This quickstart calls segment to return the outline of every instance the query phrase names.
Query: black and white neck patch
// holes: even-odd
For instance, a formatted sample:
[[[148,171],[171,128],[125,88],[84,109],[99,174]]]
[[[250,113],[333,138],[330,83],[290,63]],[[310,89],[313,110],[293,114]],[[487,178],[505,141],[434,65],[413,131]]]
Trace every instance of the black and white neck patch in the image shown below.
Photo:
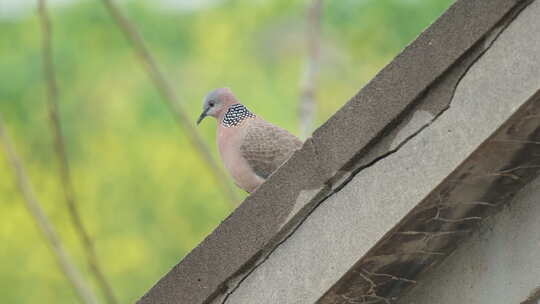
[[[228,109],[221,122],[223,126],[228,127],[233,127],[239,125],[243,120],[256,117],[255,114],[251,113],[246,107],[241,104],[232,104]]]

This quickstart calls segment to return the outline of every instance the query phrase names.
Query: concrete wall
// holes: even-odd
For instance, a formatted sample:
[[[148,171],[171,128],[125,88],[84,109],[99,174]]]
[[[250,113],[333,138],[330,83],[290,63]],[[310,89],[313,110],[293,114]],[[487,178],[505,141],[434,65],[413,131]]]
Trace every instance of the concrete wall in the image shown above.
[[[437,268],[429,272],[418,281],[418,285],[398,303],[403,304],[430,304],[439,303],[443,304],[484,303],[497,304],[522,303],[540,287],[540,179],[537,179],[519,193],[512,203],[501,212],[486,220],[479,230]],[[540,298],[535,298],[533,303],[538,303]]]

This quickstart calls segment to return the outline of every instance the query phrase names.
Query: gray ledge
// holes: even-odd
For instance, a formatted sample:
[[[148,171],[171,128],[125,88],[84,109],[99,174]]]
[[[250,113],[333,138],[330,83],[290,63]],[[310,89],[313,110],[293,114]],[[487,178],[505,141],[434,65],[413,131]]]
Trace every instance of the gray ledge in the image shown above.
[[[138,303],[387,303],[401,298],[422,276],[424,272],[440,262],[459,245],[459,241],[476,229],[481,219],[497,211],[536,176],[539,170],[540,84],[540,46],[534,36],[540,23],[533,16],[540,14],[539,2],[512,0],[459,0],[308,139],[302,148],[250,196],[201,243],[141,298]]]

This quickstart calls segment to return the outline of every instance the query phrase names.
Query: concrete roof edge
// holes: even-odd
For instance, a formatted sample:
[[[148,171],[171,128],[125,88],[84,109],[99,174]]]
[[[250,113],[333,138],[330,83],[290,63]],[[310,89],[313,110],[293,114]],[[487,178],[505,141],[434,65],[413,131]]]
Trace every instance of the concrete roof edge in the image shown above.
[[[225,297],[245,276],[261,258],[270,253],[276,245],[291,233],[320,201],[332,193],[336,181],[348,171],[348,164],[369,149],[370,144],[377,141],[403,117],[421,94],[480,40],[513,8],[524,1],[516,0],[459,0],[413,42],[408,46],[366,86],[313,134],[299,151],[250,196],[201,243],[161,279],[140,299],[138,303],[208,303],[217,297]]]

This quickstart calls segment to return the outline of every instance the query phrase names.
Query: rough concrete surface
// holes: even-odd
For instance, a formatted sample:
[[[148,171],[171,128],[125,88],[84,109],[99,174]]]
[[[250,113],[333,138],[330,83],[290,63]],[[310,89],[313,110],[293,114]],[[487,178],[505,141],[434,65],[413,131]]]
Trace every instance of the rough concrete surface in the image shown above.
[[[512,114],[538,84],[538,75],[518,63],[495,59],[493,73],[510,71],[512,82],[501,76],[494,82],[482,83],[482,66],[478,67],[481,76],[468,70],[470,65],[487,50],[491,52],[490,44],[483,48],[478,46],[467,56],[473,46],[491,40],[485,35],[500,31],[501,20],[508,19],[508,14],[526,0],[460,0],[405,50],[310,138],[299,151],[239,207],[210,235],[140,299],[139,303],[304,303],[312,302],[333,284],[425,195]],[[533,66],[539,62],[520,46],[536,47],[529,40],[516,38],[517,50]],[[464,83],[471,81],[473,89],[508,89],[493,98],[475,92],[471,96]],[[502,55],[512,57],[511,47],[501,42],[502,36],[493,43],[492,49],[508,49]],[[418,102],[424,95],[431,96],[430,102]],[[443,77],[449,69],[456,72],[451,76]],[[449,157],[448,163],[440,163],[445,157]],[[515,93],[516,85],[524,90]],[[462,84],[454,93],[456,83]],[[436,96],[444,96],[442,103]],[[461,79],[465,73],[469,80]]]
[[[540,21],[534,16],[540,13],[539,3],[535,3],[512,23],[497,39],[490,48],[468,71],[459,83],[449,109],[394,153],[360,172],[346,186],[323,203],[309,216],[296,232],[277,248],[267,260],[256,269],[224,303],[314,303],[326,291],[365,254],[412,209],[427,196],[498,128],[524,103],[540,89],[540,41],[535,38]],[[338,303],[347,303],[347,294],[341,293],[342,299]],[[377,300],[378,295],[371,293],[369,300]],[[351,296],[351,303],[362,300]],[[327,303],[335,303],[329,298]]]
[[[397,302],[401,304],[425,304],[442,303],[447,304],[476,303],[505,304],[512,303],[519,304],[526,300],[533,291],[540,286],[540,179],[536,179],[519,193],[513,201],[499,213],[488,219],[481,225],[480,229],[438,267],[428,273],[419,280],[417,286],[406,296]]]

